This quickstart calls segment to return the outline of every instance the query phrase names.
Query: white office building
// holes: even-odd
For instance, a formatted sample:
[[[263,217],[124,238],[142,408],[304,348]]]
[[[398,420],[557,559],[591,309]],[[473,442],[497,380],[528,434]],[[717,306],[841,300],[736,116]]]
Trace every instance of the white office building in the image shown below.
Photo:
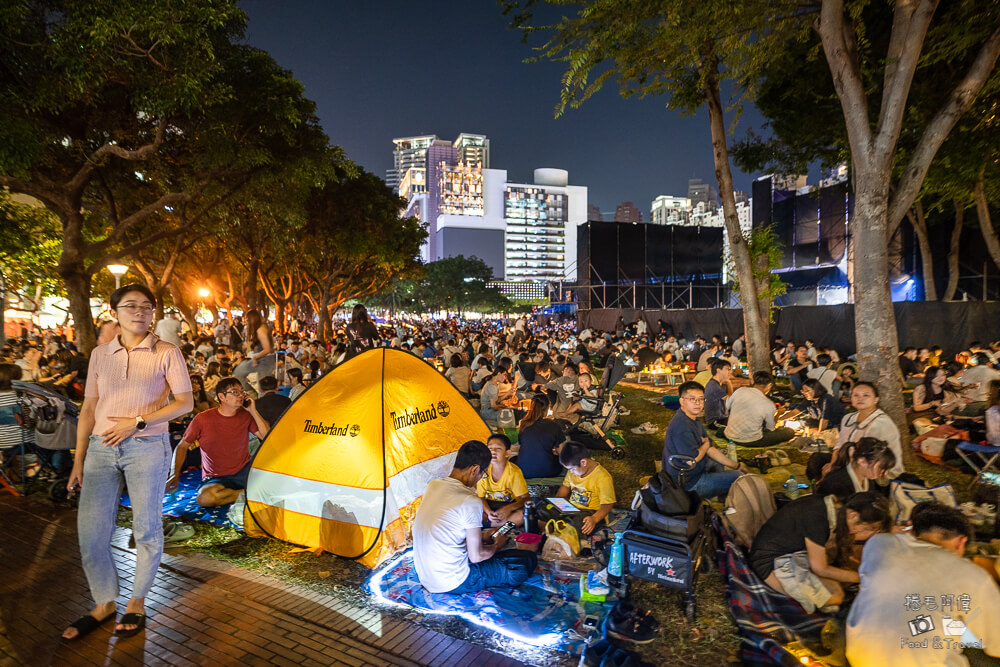
[[[568,172],[561,169],[542,168],[534,170],[534,182],[529,184],[508,182],[505,189],[505,281],[552,281],[576,279],[576,248],[577,226],[587,221],[587,187],[568,185]]]

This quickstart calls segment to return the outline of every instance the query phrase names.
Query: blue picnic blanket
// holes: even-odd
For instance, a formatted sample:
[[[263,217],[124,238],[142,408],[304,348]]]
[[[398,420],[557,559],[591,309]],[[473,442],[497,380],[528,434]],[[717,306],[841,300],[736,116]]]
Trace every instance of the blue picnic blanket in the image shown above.
[[[532,645],[550,647],[577,654],[582,652],[587,631],[580,626],[587,615],[598,616],[600,626],[613,606],[613,602],[579,602],[579,577],[555,575],[550,563],[540,560],[538,570],[518,588],[500,588],[459,595],[429,593],[418,581],[411,550],[374,572],[368,584],[369,589],[380,600],[405,606],[427,613],[458,616],[471,623]]]
[[[217,526],[234,528],[239,530],[243,530],[226,517],[231,505],[208,508],[200,507],[196,501],[198,487],[202,479],[202,471],[198,469],[189,469],[182,472],[176,492],[164,494],[163,511],[164,515],[192,521],[202,522]],[[130,507],[130,500],[127,492],[122,495],[120,505]]]
[[[788,645],[806,639],[818,641],[827,618],[823,615],[807,613],[795,600],[777,593],[763,582],[750,567],[743,549],[735,543],[717,517],[714,523],[724,547],[719,559],[720,571],[727,584],[727,597],[730,609],[744,640],[741,653],[741,662],[745,665],[765,665],[798,663],[798,658],[787,650]]]

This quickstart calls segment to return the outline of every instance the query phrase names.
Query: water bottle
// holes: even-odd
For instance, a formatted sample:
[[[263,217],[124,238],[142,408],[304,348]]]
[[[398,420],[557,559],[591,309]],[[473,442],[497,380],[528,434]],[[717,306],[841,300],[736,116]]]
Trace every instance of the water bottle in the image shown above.
[[[609,558],[608,571],[609,577],[614,577],[618,579],[622,578],[623,562],[623,550],[622,537],[620,533],[616,533],[614,541],[611,548],[611,553]]]
[[[737,455],[737,448],[734,442],[729,441],[727,447],[727,456],[732,460],[738,462]]]
[[[788,497],[793,500],[798,498],[799,491],[797,482],[794,475],[790,475],[788,479],[784,485],[785,492]]]
[[[531,499],[524,503],[522,514],[523,512],[524,532],[529,533],[534,533],[536,529],[535,513],[534,508],[534,503]]]

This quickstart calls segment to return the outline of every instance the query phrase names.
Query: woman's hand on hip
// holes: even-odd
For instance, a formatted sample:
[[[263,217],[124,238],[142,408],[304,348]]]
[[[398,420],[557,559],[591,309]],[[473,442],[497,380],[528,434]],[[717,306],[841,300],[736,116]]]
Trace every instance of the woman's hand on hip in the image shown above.
[[[135,418],[125,417],[110,417],[109,419],[115,422],[115,425],[100,434],[104,446],[116,446],[137,432]]]

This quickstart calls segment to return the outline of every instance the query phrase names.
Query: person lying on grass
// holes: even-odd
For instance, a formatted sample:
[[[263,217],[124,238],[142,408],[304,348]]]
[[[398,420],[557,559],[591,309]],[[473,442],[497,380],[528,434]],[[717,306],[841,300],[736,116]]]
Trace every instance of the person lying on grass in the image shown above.
[[[488,440],[486,444],[492,455],[490,467],[478,482],[476,488],[477,495],[482,499],[484,514],[484,527],[499,527],[509,520],[519,525],[523,522],[522,508],[529,497],[527,486],[523,473],[517,466],[509,461],[511,442],[505,434],[494,434]]]

